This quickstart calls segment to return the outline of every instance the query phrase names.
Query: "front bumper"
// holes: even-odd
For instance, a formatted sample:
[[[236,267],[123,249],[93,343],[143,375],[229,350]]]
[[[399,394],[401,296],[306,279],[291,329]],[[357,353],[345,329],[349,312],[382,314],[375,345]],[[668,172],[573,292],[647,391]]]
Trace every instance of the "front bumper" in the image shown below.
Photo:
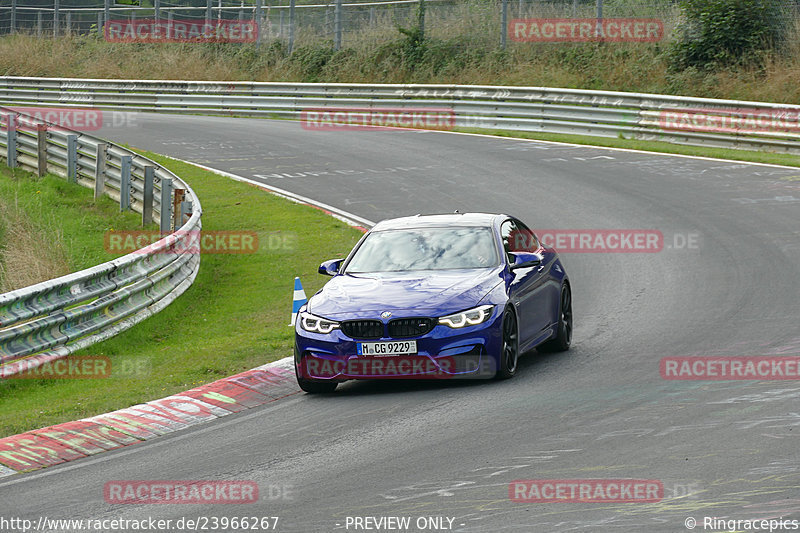
[[[427,334],[417,337],[399,339],[385,338],[360,341],[346,336],[338,329],[324,335],[303,330],[298,323],[295,330],[295,363],[298,377],[309,380],[328,380],[343,381],[353,379],[447,379],[460,378],[483,379],[494,377],[502,345],[502,310],[496,307],[491,317],[482,324],[455,329],[444,325],[437,325]],[[357,355],[357,342],[379,342],[401,340],[417,340],[417,354],[378,357]]]

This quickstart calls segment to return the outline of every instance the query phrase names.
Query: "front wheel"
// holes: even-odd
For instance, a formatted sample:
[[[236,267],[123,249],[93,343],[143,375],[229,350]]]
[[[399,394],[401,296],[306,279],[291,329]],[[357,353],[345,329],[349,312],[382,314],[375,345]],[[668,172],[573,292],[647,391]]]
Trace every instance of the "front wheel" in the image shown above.
[[[509,303],[503,317],[502,328],[502,337],[503,341],[498,370],[495,376],[500,379],[509,379],[515,375],[517,368],[519,352],[518,326],[516,316]]]
[[[308,380],[298,377],[297,381],[299,386],[304,392],[312,394],[325,393],[330,393],[334,392],[338,384],[336,381],[324,382]]]
[[[555,338],[543,344],[538,348],[542,351],[559,352],[568,350],[571,346],[573,323],[571,292],[570,285],[566,283],[562,286],[557,334]]]
[[[329,393],[334,392],[338,384],[336,381],[319,381],[302,378],[298,370],[298,366],[295,362],[295,374],[299,387],[305,392],[310,394]]]

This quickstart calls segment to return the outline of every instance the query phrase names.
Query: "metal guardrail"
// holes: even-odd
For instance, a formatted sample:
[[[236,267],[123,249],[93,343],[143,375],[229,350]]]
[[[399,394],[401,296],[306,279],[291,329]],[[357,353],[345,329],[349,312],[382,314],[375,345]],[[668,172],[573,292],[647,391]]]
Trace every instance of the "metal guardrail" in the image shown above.
[[[0,106],[0,157],[12,167],[20,167],[41,174],[49,172],[94,189],[96,195],[105,194],[120,202],[121,209],[130,208],[142,214],[145,224],[157,213],[164,233],[172,226],[180,226],[179,230],[144,248],[92,268],[0,295],[0,377],[8,377],[34,368],[115,335],[163,309],[191,285],[199,269],[200,257],[197,253],[202,210],[197,196],[188,184],[156,163],[129,150],[84,133],[79,133],[25,115],[25,128],[18,128],[20,113]],[[172,220],[172,192],[183,188],[185,202]]]
[[[527,131],[664,141],[703,146],[800,153],[800,107],[791,105],[636,93],[531,87],[509,87],[453,85],[343,84],[244,82],[164,81],[0,77],[0,101],[21,105],[52,105],[135,111],[229,115],[297,119],[305,109],[329,107],[416,109],[445,106],[455,114],[455,127]]]

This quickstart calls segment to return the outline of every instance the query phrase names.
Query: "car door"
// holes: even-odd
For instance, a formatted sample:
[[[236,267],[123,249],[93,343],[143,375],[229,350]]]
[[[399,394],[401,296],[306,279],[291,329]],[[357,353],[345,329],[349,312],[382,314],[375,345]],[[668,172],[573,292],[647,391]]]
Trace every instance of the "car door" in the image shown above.
[[[539,253],[543,260],[542,264],[536,267],[517,269],[512,272],[509,287],[509,294],[518,316],[520,340],[520,347],[524,348],[534,342],[538,343],[549,334],[547,330],[552,321],[551,300],[548,293],[548,261],[553,262],[552,254],[545,254],[533,232],[518,220],[510,218],[501,224],[501,233],[506,254],[509,255],[509,264],[513,264],[514,260],[511,252]]]

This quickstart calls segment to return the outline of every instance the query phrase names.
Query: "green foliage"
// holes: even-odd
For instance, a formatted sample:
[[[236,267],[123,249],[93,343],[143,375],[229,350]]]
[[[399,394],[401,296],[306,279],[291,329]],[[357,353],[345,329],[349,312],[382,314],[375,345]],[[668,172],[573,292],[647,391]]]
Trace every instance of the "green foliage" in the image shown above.
[[[482,46],[476,46],[470,37],[461,35],[446,40],[438,39],[430,39],[424,58],[425,65],[432,74],[454,74],[467,68],[483,63],[490,50]]]
[[[417,24],[410,28],[397,27],[398,31],[407,37],[402,40],[401,49],[401,54],[404,61],[409,68],[413,70],[420,64],[426,51],[426,44],[424,32],[425,8],[425,2],[422,0],[419,3],[417,13]]]
[[[670,65],[674,70],[693,66],[704,69],[712,69],[720,66],[761,64],[766,52],[779,49],[784,42],[788,19],[774,0],[682,0],[680,4],[683,16],[683,20],[679,28],[679,35],[668,53]]]
[[[250,77],[254,79],[280,64],[284,60],[288,57],[286,47],[282,41],[278,40],[274,40],[267,45],[263,43],[260,49],[253,43],[241,45],[229,43],[225,43],[225,47],[215,56],[210,57],[209,60],[218,60],[220,56],[226,57],[239,69],[244,72]]]
[[[309,46],[299,47],[294,50],[291,56],[291,62],[299,67],[304,82],[316,82],[323,81],[321,77],[325,66],[333,57],[336,53],[332,42],[328,42],[321,46]]]
[[[591,42],[572,45],[563,46],[553,51],[560,63],[576,70],[587,70],[591,68],[602,60],[605,51],[603,47],[603,43],[595,43]]]

